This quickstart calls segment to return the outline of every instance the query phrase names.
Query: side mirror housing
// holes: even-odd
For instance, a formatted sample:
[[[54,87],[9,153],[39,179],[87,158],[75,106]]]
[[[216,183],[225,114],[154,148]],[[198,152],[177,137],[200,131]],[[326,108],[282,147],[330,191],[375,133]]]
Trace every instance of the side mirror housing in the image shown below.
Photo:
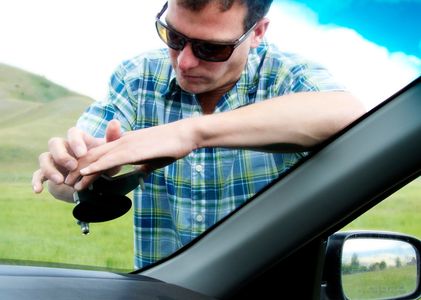
[[[397,233],[389,232],[365,231],[352,231],[348,232],[338,232],[329,237],[327,244],[322,289],[327,299],[346,299],[350,300],[363,299],[418,299],[421,294],[421,241],[414,237]]]

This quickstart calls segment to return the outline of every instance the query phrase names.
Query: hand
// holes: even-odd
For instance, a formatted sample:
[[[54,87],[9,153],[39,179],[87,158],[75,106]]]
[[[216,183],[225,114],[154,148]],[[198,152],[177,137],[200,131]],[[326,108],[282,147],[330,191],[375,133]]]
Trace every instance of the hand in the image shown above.
[[[48,180],[51,186],[57,185],[59,190],[69,192],[69,188],[65,187],[59,187],[65,183],[72,187],[74,183],[73,179],[67,179],[66,177],[68,173],[77,169],[78,167],[78,159],[86,154],[88,150],[103,144],[107,141],[111,141],[120,137],[120,125],[118,121],[111,121],[108,126],[106,132],[106,139],[95,138],[85,133],[77,128],[72,128],[68,130],[67,140],[62,138],[55,137],[50,139],[48,146],[49,151],[42,153],[39,157],[39,162],[40,168],[34,172],[32,180],[33,190],[36,193],[41,193],[43,189],[43,182]]]
[[[129,164],[142,165],[140,169],[147,172],[166,165],[189,154],[195,147],[194,139],[192,127],[187,119],[167,124],[134,131],[126,133],[118,139],[91,149],[90,149],[86,155],[79,159],[79,164],[78,169],[70,173],[69,176],[75,176],[80,174],[84,176],[90,175],[107,170],[112,168]],[[87,186],[85,179],[83,178],[77,188],[82,189]]]

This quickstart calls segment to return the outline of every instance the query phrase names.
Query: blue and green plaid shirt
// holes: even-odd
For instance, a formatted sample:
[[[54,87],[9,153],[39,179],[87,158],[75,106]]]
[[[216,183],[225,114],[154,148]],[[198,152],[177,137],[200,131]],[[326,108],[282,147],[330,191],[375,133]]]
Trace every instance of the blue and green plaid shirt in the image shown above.
[[[297,162],[305,153],[274,154],[237,149],[215,148],[202,148],[166,167],[155,171],[145,179],[145,188],[143,192],[139,188],[134,191],[134,236],[135,268],[141,268],[170,254],[189,242],[236,208]],[[141,129],[203,114],[201,108],[195,95],[184,91],[177,85],[167,49],[160,49],[123,62],[111,76],[108,99],[92,104],[78,121],[78,127],[95,136],[103,137],[108,121],[118,118],[124,131]],[[251,50],[247,64],[240,78],[233,88],[223,96],[217,105],[216,112],[224,112],[280,95],[308,91],[324,91],[343,90],[321,66],[305,61],[295,55],[283,53],[265,41],[256,49]]]

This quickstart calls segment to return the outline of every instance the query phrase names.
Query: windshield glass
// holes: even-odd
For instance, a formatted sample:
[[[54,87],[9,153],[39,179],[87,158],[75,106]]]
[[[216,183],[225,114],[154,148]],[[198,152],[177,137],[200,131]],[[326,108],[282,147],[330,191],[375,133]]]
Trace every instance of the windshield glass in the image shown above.
[[[305,149],[287,146],[281,154],[269,156],[268,151],[250,151],[260,145],[249,140],[245,151],[225,142],[224,147],[196,149],[174,163],[171,156],[165,167],[157,166],[153,176],[145,178],[143,191],[139,188],[127,194],[134,202],[129,212],[109,222],[90,224],[90,235],[84,235],[72,214],[75,204],[58,201],[48,192],[46,182],[42,193],[34,194],[30,180],[39,166],[38,157],[56,142],[51,137],[66,138],[68,131],[93,101],[100,101],[78,124],[79,129],[105,136],[105,125],[93,117],[95,111],[105,119],[108,115],[120,120],[123,131],[132,131],[172,122],[182,115],[184,119],[206,115],[207,106],[202,105],[208,90],[194,89],[215,74],[231,83],[233,75],[223,67],[237,59],[242,50],[253,45],[254,35],[237,47],[226,62],[198,61],[225,58],[232,49],[222,45],[188,41],[193,44],[181,51],[180,37],[168,32],[169,53],[189,53],[191,58],[182,64],[180,56],[175,60],[180,71],[177,79],[183,90],[179,99],[171,98],[178,91],[169,83],[173,72],[160,72],[172,64],[148,65],[148,73],[127,72],[134,63],[133,57],[166,46],[156,32],[155,17],[166,1],[146,2],[132,0],[108,1],[40,1],[18,0],[5,3],[6,12],[0,20],[3,29],[0,56],[0,228],[0,261],[17,264],[41,264],[128,271],[146,266],[166,256],[188,243],[312,152]],[[327,68],[333,77],[312,88],[336,91],[344,86],[370,110],[420,75],[421,67],[420,33],[421,22],[416,13],[421,11],[421,4],[417,1],[274,1],[267,16],[270,21],[262,43],[274,43],[285,59],[296,59],[288,53],[296,53],[310,61],[293,70],[300,72],[310,66],[315,78],[326,78],[326,73],[310,62],[316,62]],[[260,63],[254,64],[262,48],[246,60],[250,67],[240,78],[237,85],[220,101],[215,101],[215,112],[224,112],[246,106],[242,99],[264,100],[282,89],[285,94],[303,91],[313,78],[303,76],[295,81],[289,77],[279,82],[272,79],[273,64],[264,64],[263,82],[275,81],[270,89],[248,86],[246,73],[258,68]],[[184,28],[186,24],[172,17],[170,6],[161,18],[190,38],[199,38],[196,32]],[[136,93],[127,89],[158,73],[161,78],[146,82],[145,87],[155,84],[155,89]],[[185,66],[189,64],[206,65],[206,73],[195,73]],[[244,31],[239,30],[218,38],[219,40],[237,39]],[[176,131],[172,130],[166,135],[162,134],[161,145],[167,145]],[[103,105],[111,98],[122,103],[118,108]],[[153,119],[147,112],[160,110],[161,105],[166,108]],[[206,32],[206,41],[214,40],[211,32]],[[132,169],[129,163],[119,174]],[[162,101],[156,106],[147,106],[154,101]],[[197,83],[193,89],[188,82]],[[292,82],[285,88],[286,79]],[[124,61],[123,67],[117,68]]]

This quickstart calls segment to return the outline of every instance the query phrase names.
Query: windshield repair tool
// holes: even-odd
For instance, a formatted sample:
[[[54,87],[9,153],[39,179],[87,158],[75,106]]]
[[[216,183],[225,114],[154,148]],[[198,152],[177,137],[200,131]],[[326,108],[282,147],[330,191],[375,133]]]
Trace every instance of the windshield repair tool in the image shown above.
[[[135,171],[113,177],[103,174],[97,179],[85,190],[74,192],[73,199],[76,204],[73,210],[73,215],[77,221],[77,224],[80,225],[82,233],[86,235],[89,233],[89,223],[110,221],[123,215],[131,209],[131,200],[125,195],[140,185],[143,191],[143,179],[147,174],[138,171]]]

